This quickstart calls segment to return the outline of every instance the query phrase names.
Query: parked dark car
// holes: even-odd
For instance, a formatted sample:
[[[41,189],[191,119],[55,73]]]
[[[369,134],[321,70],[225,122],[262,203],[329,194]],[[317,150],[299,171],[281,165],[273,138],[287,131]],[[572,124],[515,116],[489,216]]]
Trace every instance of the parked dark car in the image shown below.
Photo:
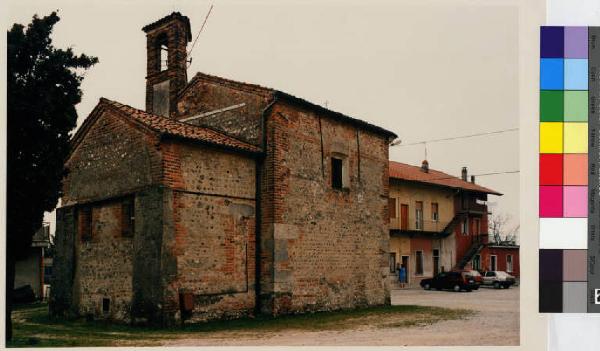
[[[31,286],[29,285],[25,285],[20,287],[13,290],[13,302],[18,304],[21,303],[31,303],[35,301],[35,295]]]
[[[420,284],[425,290],[429,290],[433,288],[439,290],[446,289],[450,289],[457,292],[463,290],[470,291],[479,287],[475,282],[474,278],[466,271],[453,271],[451,272],[442,272],[432,278],[428,278],[421,280]]]

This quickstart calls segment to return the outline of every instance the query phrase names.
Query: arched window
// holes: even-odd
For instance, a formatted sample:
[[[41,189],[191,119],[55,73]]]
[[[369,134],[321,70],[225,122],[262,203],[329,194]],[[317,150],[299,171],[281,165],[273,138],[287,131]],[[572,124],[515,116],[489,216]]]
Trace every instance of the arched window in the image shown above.
[[[157,61],[157,65],[158,71],[165,71],[168,67],[168,40],[167,35],[164,33],[158,36],[156,40]]]

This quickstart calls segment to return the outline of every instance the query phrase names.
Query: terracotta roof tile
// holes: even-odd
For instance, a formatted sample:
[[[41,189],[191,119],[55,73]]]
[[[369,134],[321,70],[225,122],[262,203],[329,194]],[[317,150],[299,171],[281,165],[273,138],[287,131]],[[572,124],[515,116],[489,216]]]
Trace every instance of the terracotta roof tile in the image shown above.
[[[166,117],[151,114],[124,104],[103,98],[101,98],[101,102],[119,110],[136,121],[157,132],[172,136],[195,140],[206,143],[244,151],[254,153],[260,152],[260,148],[209,128],[197,126],[185,123]]]
[[[389,177],[393,179],[398,179],[436,185],[446,187],[490,194],[499,195],[503,194],[490,189],[461,179],[443,172],[431,169],[426,173],[419,167],[393,161],[389,161]]]
[[[159,27],[164,24],[169,22],[175,19],[179,19],[183,21],[185,25],[186,34],[186,39],[189,43],[192,38],[191,30],[190,21],[188,17],[183,15],[179,12],[172,12],[171,14],[164,17],[158,20],[143,27],[142,30],[146,32]]]

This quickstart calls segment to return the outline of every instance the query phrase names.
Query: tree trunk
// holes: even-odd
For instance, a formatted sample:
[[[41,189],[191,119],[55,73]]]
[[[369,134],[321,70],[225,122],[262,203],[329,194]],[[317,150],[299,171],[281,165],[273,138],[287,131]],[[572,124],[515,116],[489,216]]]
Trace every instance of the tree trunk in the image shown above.
[[[10,251],[12,250],[9,248],[7,249],[6,266],[6,304],[5,309],[6,313],[5,318],[5,328],[6,342],[11,341],[12,339],[12,321],[11,317],[12,311],[12,305],[15,275],[15,259],[14,255]]]

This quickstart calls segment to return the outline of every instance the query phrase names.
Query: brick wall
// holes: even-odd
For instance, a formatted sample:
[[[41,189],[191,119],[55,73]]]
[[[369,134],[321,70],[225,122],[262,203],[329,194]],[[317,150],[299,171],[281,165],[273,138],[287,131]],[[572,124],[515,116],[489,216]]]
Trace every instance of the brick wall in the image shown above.
[[[168,93],[169,111],[171,116],[175,116],[177,95],[187,85],[187,56],[186,47],[188,40],[188,34],[185,20],[180,17],[167,22],[147,32],[147,69],[146,92],[146,111],[153,113],[154,93],[154,85],[161,82],[169,81],[169,89]],[[168,69],[160,71],[160,47],[159,42],[162,36],[166,37],[168,45]]]
[[[177,167],[165,165],[165,183],[171,186],[165,198],[165,225],[163,251],[172,273],[168,277],[165,305],[170,306],[166,313],[190,322],[212,318],[241,316],[252,313],[255,305],[254,289],[255,221],[255,161],[247,157],[208,148],[200,148],[176,142],[169,142],[162,146],[178,161]],[[180,294],[190,294],[193,300],[193,310],[181,313]],[[165,162],[172,163],[169,159],[165,157]]]
[[[264,305],[274,314],[313,310],[328,310],[389,303],[389,292],[387,286],[389,239],[387,223],[388,179],[388,146],[385,138],[360,130],[350,125],[280,102],[274,107],[268,121],[269,154],[265,162],[266,201],[263,210],[264,258],[273,262],[266,264],[263,280],[265,297],[270,296],[271,302]],[[347,189],[333,190],[331,184],[331,155],[345,158]]]
[[[64,181],[63,218],[57,226],[57,239],[64,262],[57,263],[59,280],[66,288],[58,288],[53,309],[62,314],[70,303],[76,312],[125,321],[168,324],[251,314],[256,306],[255,290],[260,289],[262,311],[271,314],[336,309],[389,303],[388,275],[388,140],[384,137],[280,101],[271,111],[266,126],[268,151],[263,160],[156,135],[142,131],[108,111],[96,111],[98,121],[92,125],[68,162],[71,172]],[[247,103],[241,120],[227,114],[214,121],[229,133],[236,134],[256,144],[260,143],[260,117],[270,95],[253,88],[247,91],[226,83],[216,86],[207,79],[204,88],[193,89],[180,105],[182,116],[240,102]],[[119,198],[132,195],[135,200],[135,232],[132,238],[119,237],[121,219]],[[77,209],[86,204],[92,205],[92,240],[84,243],[75,235]],[[256,180],[258,170],[261,191],[260,286],[256,287]],[[344,158],[344,189],[332,190],[331,173],[331,156]],[[101,312],[102,298],[110,298],[111,308],[107,315]],[[68,277],[75,269],[75,280]]]

